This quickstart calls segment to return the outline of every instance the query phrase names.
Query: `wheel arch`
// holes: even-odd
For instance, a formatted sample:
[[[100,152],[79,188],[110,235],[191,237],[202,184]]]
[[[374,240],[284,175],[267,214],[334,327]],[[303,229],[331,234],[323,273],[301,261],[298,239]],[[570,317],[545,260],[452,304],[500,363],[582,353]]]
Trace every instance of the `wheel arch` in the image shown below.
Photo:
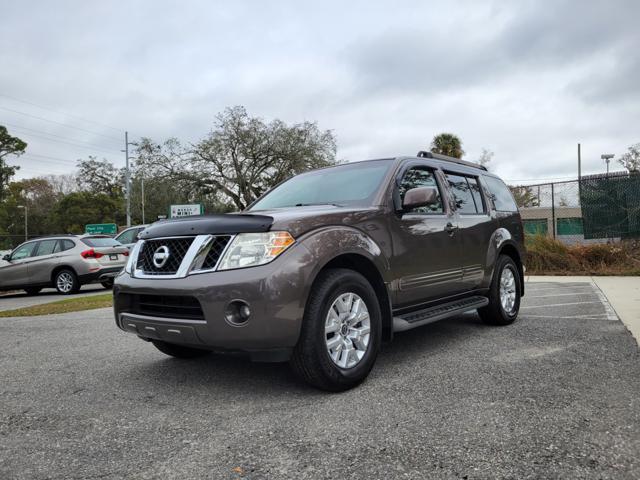
[[[505,242],[498,251],[498,255],[505,255],[511,258],[517,266],[520,279],[521,293],[519,294],[524,295],[524,272],[523,263],[519,252],[515,245],[509,242]]]

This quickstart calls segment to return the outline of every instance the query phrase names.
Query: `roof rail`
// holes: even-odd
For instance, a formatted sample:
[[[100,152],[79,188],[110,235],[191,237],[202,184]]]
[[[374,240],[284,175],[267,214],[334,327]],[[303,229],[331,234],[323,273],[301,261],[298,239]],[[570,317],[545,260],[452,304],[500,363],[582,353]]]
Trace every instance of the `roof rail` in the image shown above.
[[[416,157],[425,158],[430,158],[455,163],[466,166],[474,168],[478,168],[486,171],[488,169],[484,166],[473,162],[470,162],[453,157],[448,156],[435,153],[428,151],[419,151]]]

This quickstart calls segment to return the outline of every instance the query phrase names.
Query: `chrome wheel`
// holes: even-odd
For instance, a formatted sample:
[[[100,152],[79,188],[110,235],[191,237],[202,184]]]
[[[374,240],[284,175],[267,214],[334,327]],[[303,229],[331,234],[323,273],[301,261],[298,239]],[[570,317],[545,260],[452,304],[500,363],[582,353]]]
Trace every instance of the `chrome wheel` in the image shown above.
[[[326,346],[330,357],[335,364],[344,369],[353,368],[362,360],[369,346],[371,328],[369,312],[364,300],[355,293],[348,292],[342,294],[333,302],[326,316],[325,327]]]
[[[501,274],[500,281],[500,287],[499,291],[501,304],[504,311],[507,315],[513,315],[516,305],[516,284],[514,272],[510,266],[505,266]]]
[[[71,273],[67,272],[62,272],[57,276],[56,285],[59,292],[65,293],[69,293],[73,289],[74,283],[74,279]]]

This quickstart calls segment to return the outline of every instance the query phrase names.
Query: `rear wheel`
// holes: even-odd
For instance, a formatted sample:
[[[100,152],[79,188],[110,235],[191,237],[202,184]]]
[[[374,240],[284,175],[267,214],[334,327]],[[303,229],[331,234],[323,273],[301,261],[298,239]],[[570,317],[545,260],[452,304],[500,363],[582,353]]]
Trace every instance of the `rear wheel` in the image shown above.
[[[101,282],[101,285],[106,289],[112,289],[113,287],[114,281],[112,280],[109,280]]]
[[[30,287],[24,289],[27,294],[30,295],[36,295],[43,289],[40,287]]]
[[[504,255],[500,255],[497,260],[490,288],[489,297],[489,304],[485,307],[478,309],[478,313],[484,322],[491,325],[507,325],[512,323],[516,320],[519,311],[522,288],[518,267],[511,257]]]
[[[80,284],[78,279],[75,273],[72,270],[64,269],[56,273],[54,280],[55,287],[58,292],[62,294],[67,294],[76,293],[80,288]]]
[[[165,342],[158,340],[152,340],[153,345],[164,354],[178,358],[188,359],[189,358],[195,358],[207,355],[211,353],[210,351],[206,350],[198,349]]]
[[[331,391],[341,391],[349,389],[359,384],[367,377],[375,362],[381,341],[381,313],[378,301],[372,286],[360,273],[346,269],[332,269],[321,273],[315,283],[305,310],[301,334],[292,356],[291,363],[294,370],[303,380],[320,389]]]

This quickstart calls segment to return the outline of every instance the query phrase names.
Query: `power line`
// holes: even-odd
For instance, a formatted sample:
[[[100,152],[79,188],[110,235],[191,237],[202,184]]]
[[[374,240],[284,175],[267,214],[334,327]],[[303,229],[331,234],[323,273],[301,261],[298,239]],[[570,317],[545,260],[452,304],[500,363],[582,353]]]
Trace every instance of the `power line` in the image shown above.
[[[91,150],[103,152],[113,154],[117,154],[122,153],[116,150],[110,150],[103,148],[95,146],[87,142],[82,142],[86,144],[84,145],[77,143],[80,141],[71,142],[47,137],[43,135],[32,133],[25,133],[23,134],[35,136],[42,139],[47,141],[64,144],[70,145]]]
[[[52,120],[46,118],[12,109],[5,107],[0,106],[0,109],[28,117],[48,122],[70,128],[74,129],[95,135],[104,137],[114,141],[120,142],[121,140],[117,138],[81,128],[76,126]]]
[[[95,146],[98,148],[103,148],[96,144],[73,138],[63,136],[35,129],[33,129],[5,122],[2,122],[3,125],[9,126],[13,128],[26,131],[21,133],[32,132],[34,133],[30,133],[37,136],[44,135],[69,141],[86,144],[91,146]]]
[[[72,114],[58,110],[42,105],[33,102],[27,101],[14,97],[4,94],[0,93],[0,96],[10,99],[14,101],[28,105],[34,106],[38,108],[67,116],[78,120],[97,125],[117,131],[122,133],[122,129],[88,119]]]

